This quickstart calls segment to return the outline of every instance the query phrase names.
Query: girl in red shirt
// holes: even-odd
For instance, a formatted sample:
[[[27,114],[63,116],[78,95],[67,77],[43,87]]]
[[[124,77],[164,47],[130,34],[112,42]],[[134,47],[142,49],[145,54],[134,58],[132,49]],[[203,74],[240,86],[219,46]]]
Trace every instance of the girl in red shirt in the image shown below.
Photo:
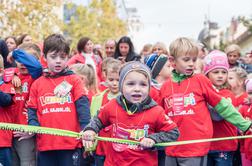
[[[229,65],[226,54],[220,51],[216,50],[206,56],[204,60],[204,73],[210,80],[218,91],[220,95],[224,97],[234,104],[235,102],[235,97],[231,91],[228,88],[227,82]],[[227,141],[222,141],[212,142],[210,146],[210,150],[208,154],[208,166],[221,165],[232,165],[233,156],[238,144],[237,140],[231,140]],[[210,112],[213,123],[213,138],[223,137],[236,136],[237,134],[237,128],[225,120],[216,112],[212,106],[208,105],[208,108]]]

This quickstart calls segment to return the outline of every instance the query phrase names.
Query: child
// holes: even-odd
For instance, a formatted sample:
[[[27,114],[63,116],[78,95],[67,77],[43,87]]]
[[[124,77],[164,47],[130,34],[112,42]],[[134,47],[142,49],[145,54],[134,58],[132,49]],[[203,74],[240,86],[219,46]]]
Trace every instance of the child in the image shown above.
[[[183,37],[177,39],[170,44],[170,54],[175,58],[172,62],[174,69],[172,72],[172,77],[164,83],[160,91],[160,105],[164,107],[168,116],[177,124],[181,134],[179,138],[180,141],[187,140],[202,139],[211,138],[213,134],[212,121],[207,107],[207,103],[213,107],[223,118],[236,126],[243,131],[250,129],[251,122],[246,120],[239,114],[228,100],[220,96],[207,77],[201,74],[193,74],[198,54],[198,49],[196,44],[189,39]],[[170,165],[174,166],[179,165],[184,165],[205,166],[207,162],[207,154],[211,143],[207,142],[206,143],[190,144],[178,146],[166,147],[166,165]]]
[[[0,121],[2,122],[9,123],[13,123],[13,119],[14,113],[11,105],[13,104],[13,99],[12,99],[15,93],[15,90],[11,83],[6,83],[3,81],[4,63],[3,57],[2,57],[0,53]],[[12,142],[12,131],[0,130],[0,165],[7,166],[11,166],[12,156],[11,150]]]
[[[89,122],[90,116],[88,99],[84,93],[82,82],[79,77],[67,68],[67,62],[70,49],[68,44],[62,35],[58,34],[53,34],[45,38],[43,52],[48,65],[48,73],[35,80],[31,86],[28,104],[28,124],[30,125],[56,128],[78,132],[86,126]],[[81,146],[81,142],[75,138],[55,136],[42,134],[37,134],[37,148],[38,152],[37,157],[37,165],[42,166],[46,165],[63,166],[80,165]]]
[[[239,107],[243,105],[248,95],[247,95],[245,87],[245,81],[247,78],[247,72],[243,69],[239,67],[235,67],[231,69],[229,69],[228,76],[228,82],[230,86],[231,90],[234,94],[236,98],[235,108],[236,106],[239,110]]]
[[[91,113],[91,117],[97,116],[98,112],[102,106],[106,104],[111,100],[115,98],[120,94],[119,89],[119,71],[121,67],[121,61],[114,59],[110,62],[110,64],[106,70],[106,80],[108,87],[108,89],[97,95],[92,98],[92,101],[90,109]],[[98,144],[96,150],[96,165],[98,166],[103,165],[103,164],[105,160],[107,146],[108,146],[106,142],[98,142]],[[99,135],[105,137],[110,137],[111,135],[112,126],[109,126],[99,132]]]
[[[81,78],[84,83],[84,88],[86,92],[87,90],[87,95],[90,102],[91,104],[92,98],[93,96],[99,93],[99,91],[97,83],[97,76],[96,76],[94,68],[89,64],[75,64],[70,66],[70,69],[74,71],[74,73],[81,77]]]
[[[123,94],[112,100],[103,107],[101,109],[97,117],[94,117],[90,124],[86,127],[83,135],[83,139],[85,147],[88,148],[92,146],[95,134],[105,127],[111,125],[113,126],[113,132],[112,136],[115,138],[120,138],[140,141],[140,145],[130,145],[114,143],[109,144],[105,161],[105,166],[111,165],[115,166],[134,165],[142,166],[149,165],[153,165],[157,166],[157,152],[145,148],[151,148],[155,143],[173,141],[177,139],[178,135],[178,131],[175,124],[165,115],[163,109],[159,106],[148,96],[150,88],[150,80],[151,82],[150,72],[147,66],[139,62],[131,62],[123,66],[120,72],[119,85],[119,90]]]
[[[226,54],[218,50],[214,50],[207,55],[204,60],[204,73],[209,79],[212,83],[214,87],[218,90],[220,95],[225,98],[229,100],[234,104],[235,100],[235,96],[228,88],[227,80],[228,76],[228,71],[229,67],[228,60]],[[233,157],[235,151],[237,150],[238,142],[237,140],[230,140],[226,141],[222,141],[212,142],[210,148],[207,159],[208,159],[208,166],[221,165],[232,165]],[[209,110],[211,114],[213,125],[213,138],[215,138],[237,136],[237,128],[219,116],[213,107],[209,106]]]
[[[108,57],[104,59],[101,64],[101,80],[99,84],[99,89],[101,92],[108,88],[108,86],[106,80],[106,74],[107,68],[112,61],[114,61],[114,58],[110,57]]]
[[[169,61],[167,56],[163,54],[159,55],[154,53],[155,54],[152,54],[145,59],[145,64],[150,68],[152,76],[151,88],[150,92],[150,96],[156,101],[158,100],[159,96],[159,92],[162,85],[171,75],[172,68]]]
[[[42,74],[42,67],[38,60],[40,56],[40,50],[36,44],[30,43],[25,43],[20,45],[18,50],[14,50],[12,54],[12,58],[16,61],[18,71],[17,71],[16,75],[21,81],[21,86],[16,88],[16,94],[14,97],[15,102],[14,107],[16,114],[15,123],[27,125],[27,112],[26,103],[28,99],[30,89],[32,82]],[[31,166],[35,166],[36,157],[35,148],[35,138],[25,139],[21,136],[26,133],[18,132],[13,132],[15,137],[13,141],[13,166],[19,165],[23,166],[27,165]]]
[[[241,149],[242,165],[245,166],[252,166],[252,159],[251,142],[252,144],[251,139],[245,139],[243,149]],[[243,116],[245,118],[251,120],[252,118],[251,109],[252,107],[251,102],[249,105],[245,104],[239,109],[239,111]],[[248,99],[251,100],[252,98],[252,79],[248,79],[247,81],[246,79],[246,91],[248,95]],[[250,131],[246,134],[250,134],[251,136],[251,131]]]

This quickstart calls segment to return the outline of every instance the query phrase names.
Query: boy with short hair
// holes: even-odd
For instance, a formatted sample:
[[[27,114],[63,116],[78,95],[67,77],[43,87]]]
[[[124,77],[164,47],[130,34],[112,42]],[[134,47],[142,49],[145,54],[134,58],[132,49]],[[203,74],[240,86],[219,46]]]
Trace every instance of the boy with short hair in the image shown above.
[[[33,83],[30,92],[28,104],[28,124],[37,126],[57,128],[72,131],[79,132],[89,123],[90,117],[89,104],[88,99],[84,92],[83,86],[80,78],[67,68],[67,62],[69,55],[70,48],[64,37],[59,34],[52,34],[45,39],[44,44],[43,52],[48,64],[48,73],[42,76]],[[61,166],[73,166],[80,165],[81,145],[81,141],[74,138],[54,136],[41,134],[37,134],[37,142],[38,154],[37,165],[40,166],[48,165]]]
[[[117,98],[112,100],[101,108],[98,115],[92,119],[89,125],[85,129],[83,135],[83,139],[85,147],[88,148],[92,146],[95,134],[99,132],[103,128],[111,125],[113,127],[111,136],[114,138],[118,138],[139,141],[141,145],[131,145],[115,143],[109,143],[106,152],[106,157],[104,165],[107,166],[131,165],[144,166],[151,165],[156,166],[158,165],[157,158],[157,152],[150,149],[157,143],[175,141],[179,134],[175,123],[166,116],[163,108],[157,105],[157,104],[149,95],[151,77],[149,68],[145,65],[139,62],[133,61],[125,64],[120,71],[119,84],[119,89],[121,93]]]
[[[121,66],[121,61],[114,59],[112,59],[106,69],[105,73],[106,75],[106,83],[108,87],[108,88],[99,94],[93,97],[90,109],[91,113],[91,117],[93,117],[97,115],[101,107],[108,103],[111,100],[115,98],[120,94],[119,89],[119,73]],[[96,148],[96,158],[95,156],[96,165],[99,166],[103,165],[105,158],[106,154],[106,150],[108,146],[106,142],[98,142],[98,144]],[[111,135],[111,126],[109,126],[99,132],[99,135],[105,137],[110,137]]]
[[[211,118],[207,107],[207,103],[213,107],[223,118],[237,127],[244,132],[250,129],[251,123],[250,121],[246,120],[239,114],[228,100],[220,96],[208,78],[202,74],[194,74],[195,63],[196,63],[198,52],[197,46],[194,42],[187,38],[182,37],[177,39],[170,44],[170,54],[175,58],[172,62],[174,69],[172,72],[172,77],[165,82],[162,87],[160,93],[160,104],[165,108],[167,115],[177,124],[181,134],[178,141],[212,138],[213,130]],[[166,147],[166,165],[184,165],[205,166],[207,163],[207,155],[210,146],[210,142],[206,142],[206,143],[190,144],[179,146]]]

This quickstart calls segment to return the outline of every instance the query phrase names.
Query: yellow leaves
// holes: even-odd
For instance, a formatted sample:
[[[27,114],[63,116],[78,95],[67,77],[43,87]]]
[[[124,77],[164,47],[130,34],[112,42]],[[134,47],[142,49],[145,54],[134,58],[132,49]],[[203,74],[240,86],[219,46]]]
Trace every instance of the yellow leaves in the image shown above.
[[[5,17],[0,17],[0,23],[3,23],[1,28],[0,35],[2,36],[15,35],[19,35],[25,33],[27,33],[31,35],[35,41],[41,41],[42,39],[55,31],[58,31],[61,26],[62,26],[62,22],[59,18],[58,14],[56,14],[60,12],[60,6],[63,2],[60,0],[55,1],[53,0],[45,0],[41,1],[33,0],[20,0],[13,3],[8,2],[3,4],[2,2],[1,7],[6,10],[0,10],[0,16],[2,13]]]
[[[93,41],[101,44],[109,38],[116,39],[127,33],[127,27],[125,22],[119,19],[116,12],[116,8],[114,3],[113,0],[92,0],[90,4],[86,7],[82,6],[77,7],[76,11],[76,15],[73,20],[72,18],[69,24],[64,26],[64,30],[71,38],[73,42],[71,46],[75,46],[79,39],[84,36],[90,37]]]

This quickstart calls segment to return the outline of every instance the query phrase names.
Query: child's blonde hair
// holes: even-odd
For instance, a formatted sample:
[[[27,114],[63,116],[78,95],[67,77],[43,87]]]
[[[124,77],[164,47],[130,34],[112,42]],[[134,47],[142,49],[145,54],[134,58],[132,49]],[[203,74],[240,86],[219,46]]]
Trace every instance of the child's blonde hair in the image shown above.
[[[39,46],[35,45],[37,44],[31,43],[24,43],[20,45],[17,47],[26,51],[26,52],[34,56],[35,58],[40,59],[41,54],[41,50],[40,50]]]
[[[109,73],[118,73],[119,76],[119,72],[121,68],[122,64],[120,60],[114,59],[111,61],[110,62],[106,69],[106,75]]]
[[[239,55],[240,57],[240,53],[241,49],[238,45],[234,44],[232,44],[228,46],[225,48],[225,52],[228,56],[229,53],[237,52]]]
[[[142,49],[140,53],[140,55],[143,55],[143,52],[148,51],[146,52],[151,52],[153,47],[152,44],[145,44]]]
[[[85,85],[85,87],[89,90],[93,91],[95,94],[98,93],[99,93],[98,85],[97,81],[97,77],[95,71],[95,70],[92,65],[88,64],[74,64],[70,66],[70,69],[74,71],[77,75],[81,75],[86,77],[86,81],[87,81]]]
[[[110,57],[106,57],[102,62],[101,67],[102,71],[105,71],[106,72],[108,65],[109,64],[114,60],[116,60],[114,58]]]
[[[163,51],[163,54],[168,55],[168,52],[165,44],[161,42],[158,42],[154,44],[152,48],[152,52],[154,52],[154,50],[156,47],[160,47]]]
[[[230,68],[229,71],[229,72],[233,72],[236,73],[236,74],[239,79],[240,81],[240,79],[244,80],[248,79],[247,78],[248,73],[242,68],[240,67],[232,67],[234,68]]]
[[[169,49],[171,57],[172,55],[175,59],[179,56],[189,54],[198,55],[198,50],[199,52],[197,44],[192,40],[189,39],[185,37],[182,37],[177,39],[171,43]]]

